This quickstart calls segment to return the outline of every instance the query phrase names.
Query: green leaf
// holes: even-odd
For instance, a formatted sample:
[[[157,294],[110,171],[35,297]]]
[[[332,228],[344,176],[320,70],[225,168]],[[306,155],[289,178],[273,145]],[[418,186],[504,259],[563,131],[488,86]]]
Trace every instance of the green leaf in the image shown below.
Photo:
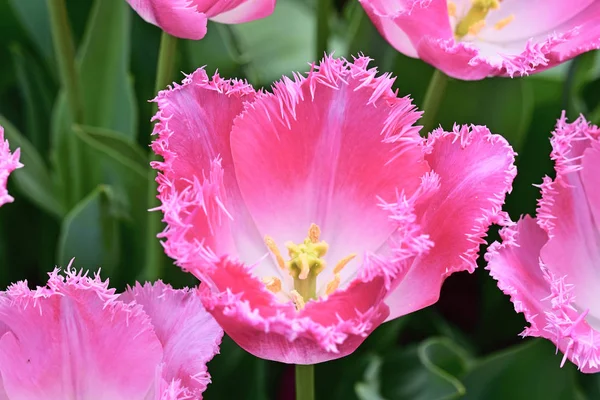
[[[118,215],[115,211],[114,194],[109,186],[103,185],[98,187],[74,207],[67,215],[62,223],[57,252],[59,265],[67,265],[72,258],[76,259],[78,265],[85,269],[94,271],[101,267],[107,276],[113,276],[119,261],[119,252],[120,238],[118,226]]]
[[[53,46],[47,5],[45,0],[8,0],[15,13],[37,47],[39,51],[43,54],[46,59],[50,59],[53,54]]]
[[[456,399],[465,393],[465,388],[457,377],[464,373],[469,363],[465,352],[447,339],[439,339],[435,338],[427,340],[419,345],[391,352],[385,357],[381,370],[381,385],[383,397],[396,400],[406,399],[417,400]]]
[[[497,353],[478,362],[465,377],[462,381],[467,389],[465,399],[484,399],[489,400],[504,399],[518,400],[522,399],[567,400],[575,399],[574,393],[578,393],[575,380],[576,368],[568,362],[560,369],[561,356],[555,354],[555,346],[550,342],[543,339],[533,339],[525,343]]]
[[[6,119],[0,115],[0,124],[5,128],[5,136],[8,140],[13,150],[17,148],[21,148],[21,155],[20,160],[24,167],[17,170],[13,173],[14,180],[20,193],[25,196],[40,208],[52,215],[58,217],[62,217],[65,212],[60,201],[55,197],[51,178],[48,172],[48,168],[42,158],[38,153],[34,146]]]

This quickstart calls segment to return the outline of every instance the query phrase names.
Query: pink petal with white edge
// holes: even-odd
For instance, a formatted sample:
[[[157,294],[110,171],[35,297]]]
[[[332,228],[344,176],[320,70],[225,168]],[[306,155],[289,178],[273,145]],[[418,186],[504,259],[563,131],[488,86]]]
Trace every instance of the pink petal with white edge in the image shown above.
[[[230,24],[235,24],[247,22],[263,18],[272,14],[275,8],[276,0],[246,0],[244,1],[237,1],[235,8],[231,8],[227,11],[222,12],[215,16],[211,16],[210,19],[216,22]]]
[[[98,276],[91,278],[71,270],[60,276],[57,269],[51,273],[47,286],[30,290],[25,282],[19,282],[0,295],[0,322],[9,327],[0,339],[0,370],[5,390],[11,400],[40,400],[73,399],[144,400],[153,383],[156,366],[160,363],[162,356],[161,344],[154,333],[150,320],[143,312],[141,306],[125,304],[117,300],[113,289],[108,289],[108,282],[102,282]]]
[[[422,229],[434,244],[430,251],[417,257],[404,278],[385,300],[391,308],[389,320],[434,304],[438,300],[443,280],[452,273],[465,270],[471,272],[475,269],[480,244],[485,243],[483,239],[492,223],[503,224],[509,219],[501,209],[506,195],[510,192],[516,172],[514,161],[515,154],[506,140],[501,135],[493,135],[485,126],[456,126],[452,132],[444,132],[441,128],[431,133],[425,145],[426,160],[440,179],[440,188],[427,200],[416,207]]]
[[[196,40],[201,39],[206,35],[208,17],[202,10],[197,8],[191,0],[127,0],[130,6],[147,22],[159,27],[167,33],[171,35],[179,38]]]
[[[23,166],[19,161],[20,153],[20,149],[17,149],[11,154],[8,141],[4,139],[4,130],[0,125],[0,206],[15,201],[13,197],[9,195],[6,188],[9,175],[16,169]]]
[[[166,253],[177,261],[179,265],[192,271],[205,266],[224,254],[238,254],[247,262],[255,262],[264,255],[264,245],[241,199],[233,167],[230,146],[230,133],[234,118],[243,110],[243,101],[251,101],[254,97],[254,89],[243,81],[225,80],[216,75],[210,80],[204,70],[199,69],[184,80],[182,85],[160,92],[156,100],[159,107],[154,133],[159,136],[152,144],[153,150],[165,160],[153,163],[153,167],[158,170],[159,197],[167,228],[161,236],[166,238],[165,247]]]
[[[258,357],[270,360],[293,364],[313,364],[343,357],[353,352],[375,328],[383,322],[388,314],[388,309],[382,301],[385,293],[383,277],[377,277],[370,281],[362,281],[356,280],[346,288],[338,291],[326,298],[308,302],[303,310],[297,312],[292,303],[281,303],[265,288],[264,284],[252,275],[248,267],[228,259],[223,259],[212,275],[213,288],[201,283],[200,290],[205,307],[215,318],[231,338],[243,348]]]
[[[376,68],[368,68],[369,59],[363,56],[351,62],[326,56],[305,78],[295,73],[293,80],[286,78],[274,85],[272,93],[261,93],[235,121],[231,136],[231,145],[236,174],[242,195],[261,234],[271,236],[281,249],[286,241],[302,242],[310,223],[316,223],[321,229],[321,238],[330,245],[325,259],[331,267],[351,252],[360,256],[342,271],[342,281],[350,278],[361,264],[360,257],[367,251],[374,252],[381,247],[396,227],[387,212],[378,205],[378,197],[386,201],[394,200],[398,191],[409,196],[416,191],[429,168],[420,149],[419,127],[413,125],[420,116],[409,98],[398,98],[391,88],[394,81],[388,73],[378,77]]]
[[[159,281],[153,284],[146,283],[143,287],[139,284],[120,295],[119,300],[126,302],[134,302],[142,306],[144,311],[150,318],[155,332],[163,347],[163,364],[161,368],[161,377],[166,388],[162,392],[175,393],[199,400],[210,381],[206,364],[219,352],[223,331],[212,317],[203,307],[199,296],[195,290],[175,290]]]

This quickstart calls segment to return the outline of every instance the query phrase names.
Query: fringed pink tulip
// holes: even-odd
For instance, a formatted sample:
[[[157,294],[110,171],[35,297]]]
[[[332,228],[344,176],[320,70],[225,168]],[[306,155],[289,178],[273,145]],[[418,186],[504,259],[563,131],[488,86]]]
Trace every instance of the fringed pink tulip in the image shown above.
[[[456,127],[453,132],[434,131],[426,141],[419,136],[419,126],[413,126],[420,116],[409,98],[398,98],[391,89],[394,79],[387,74],[379,77],[375,68],[368,68],[369,59],[362,57],[353,62],[327,57],[305,77],[295,74],[274,84],[272,92],[256,92],[246,82],[208,77],[202,68],[186,78],[181,86],[161,92],[157,98],[159,108],[153,148],[165,161],[156,163],[162,212],[168,227],[164,233],[166,253],[201,280],[203,303],[229,335],[242,347],[258,357],[289,363],[312,364],[350,355],[380,323],[436,303],[444,278],[455,271],[474,270],[478,247],[490,223],[505,219],[500,209],[515,174],[512,149],[502,137],[492,134],[484,127]]]
[[[4,141],[4,130],[0,125],[0,206],[13,201],[13,197],[9,195],[6,187],[8,178],[9,176],[14,170],[23,166],[19,161],[20,153],[19,149],[16,150],[11,154],[8,141]]]
[[[405,55],[423,60],[452,77],[464,80],[476,80],[491,76],[503,76],[526,75],[552,67],[587,51],[600,48],[600,1],[591,0],[419,0],[359,0],[380,32],[391,45]]]
[[[564,354],[563,363],[568,358],[584,372],[600,372],[600,270],[600,128],[590,125],[582,116],[571,124],[567,123],[563,113],[551,140],[553,148],[551,157],[555,161],[556,179],[544,178],[541,188],[542,196],[539,205],[537,218],[524,217],[514,226],[505,228],[501,231],[503,244],[493,243],[486,257],[491,275],[498,281],[498,286],[512,299],[516,311],[523,313],[530,325],[521,335],[526,336],[542,337],[551,340]]]
[[[46,286],[30,290],[25,282],[16,283],[0,294],[0,398],[12,400],[103,399],[110,400],[159,400],[200,399],[210,379],[205,365],[218,351],[223,332],[211,316],[205,311],[196,292],[185,290],[174,290],[159,281],[154,284],[138,285],[119,295],[97,276],[91,278],[68,268],[64,274],[53,271]]]
[[[146,21],[159,27],[170,35],[186,39],[198,40],[203,38],[207,31],[207,23],[209,19],[216,22],[230,24],[234,24],[252,21],[269,16],[274,10],[276,0],[127,0],[131,7]]]

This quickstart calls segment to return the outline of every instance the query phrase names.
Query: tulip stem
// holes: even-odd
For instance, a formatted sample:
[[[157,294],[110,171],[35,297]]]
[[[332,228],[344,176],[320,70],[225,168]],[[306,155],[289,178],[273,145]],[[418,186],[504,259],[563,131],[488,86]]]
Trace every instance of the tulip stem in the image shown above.
[[[317,0],[317,15],[316,48],[316,56],[315,61],[320,60],[328,50],[329,34],[330,36],[329,22],[330,10],[332,6],[332,0]]]
[[[448,76],[439,70],[436,69],[433,74],[429,83],[423,104],[422,105],[422,109],[424,112],[423,117],[420,122],[423,124],[423,133],[429,133],[436,126],[435,122],[441,102],[443,98],[448,81]]]
[[[50,17],[52,38],[57,62],[61,86],[64,90],[67,102],[74,124],[84,124],[84,112],[82,96],[79,85],[79,80],[75,57],[75,49],[66,7],[65,0],[47,0]],[[73,130],[69,129],[67,142],[69,157],[67,161],[69,164],[70,182],[64,182],[69,188],[68,206],[70,207],[77,203],[83,196],[83,182],[81,174],[81,157],[78,139]]]
[[[296,400],[314,400],[315,396],[314,383],[314,365],[296,365],[295,370]]]
[[[164,255],[162,247],[156,235],[161,231],[162,222],[161,219],[162,213],[158,211],[148,212],[146,231],[146,255],[144,279],[153,281],[161,277],[161,273]],[[163,32],[161,38],[155,85],[155,92],[157,93],[172,82],[175,63],[177,43],[177,38]],[[152,209],[158,207],[157,192],[157,185],[155,181],[156,171],[149,167],[148,176],[147,209]],[[149,162],[157,160],[156,156],[153,151],[150,151],[149,158]],[[158,110],[156,103],[154,103],[154,113]]]

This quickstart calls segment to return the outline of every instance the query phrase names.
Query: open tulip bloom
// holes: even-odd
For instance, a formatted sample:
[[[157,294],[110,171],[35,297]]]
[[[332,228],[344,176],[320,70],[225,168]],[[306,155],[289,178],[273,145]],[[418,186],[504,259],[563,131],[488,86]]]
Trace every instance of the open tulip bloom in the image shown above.
[[[587,51],[600,48],[600,1],[594,0],[374,0],[359,0],[371,19],[388,42],[399,51],[408,56],[421,59],[452,77],[465,80],[474,80],[492,76],[504,76],[525,75],[552,67]]]
[[[11,154],[8,141],[4,140],[4,130],[0,125],[0,206],[13,201],[13,197],[9,195],[6,187],[9,175],[16,169],[22,167],[19,161],[20,151],[18,148],[15,152]]]
[[[195,40],[201,39],[207,34],[207,23],[209,19],[215,22],[233,24],[247,22],[266,17],[273,12],[277,0],[127,0],[131,7],[146,21],[161,28],[165,32],[176,37]]]
[[[97,276],[92,278],[68,268],[62,275],[57,269],[50,273],[47,285],[30,291],[25,280],[12,285],[4,292],[0,292],[0,398],[11,400],[102,399],[111,400],[156,400],[201,399],[201,395],[210,381],[206,364],[218,351],[223,331],[204,309],[196,292],[189,290],[174,290],[161,282],[136,286],[119,295]]]
[[[159,93],[154,149],[165,160],[153,164],[159,171],[159,196],[167,228],[164,233],[166,253],[202,281],[200,289],[204,305],[237,344],[258,357],[287,363],[312,364],[349,355],[379,324],[436,303],[444,278],[456,271],[474,270],[478,249],[489,224],[506,220],[501,207],[515,175],[514,154],[505,139],[480,126],[456,126],[451,133],[436,129],[426,140],[419,136],[419,126],[413,126],[420,116],[409,98],[398,98],[391,88],[394,81],[388,74],[378,77],[375,68],[368,68],[369,59],[362,57],[352,61],[327,57],[318,65],[314,65],[306,77],[297,73],[274,84],[272,92],[256,91],[244,81],[209,78],[201,68],[173,88]]]
[[[600,246],[600,128],[590,125],[582,116],[570,125],[562,115],[551,140],[553,149],[551,157],[555,161],[556,179],[544,178],[541,188],[542,195],[537,212],[537,218],[524,217],[514,226],[504,228],[501,232],[503,243],[494,243],[490,248],[486,257],[491,275],[498,281],[498,286],[511,297],[516,311],[523,313],[530,325],[521,335],[526,336],[542,337],[551,340],[564,353],[563,362],[568,358],[584,372],[600,372],[600,296],[599,292]]]

